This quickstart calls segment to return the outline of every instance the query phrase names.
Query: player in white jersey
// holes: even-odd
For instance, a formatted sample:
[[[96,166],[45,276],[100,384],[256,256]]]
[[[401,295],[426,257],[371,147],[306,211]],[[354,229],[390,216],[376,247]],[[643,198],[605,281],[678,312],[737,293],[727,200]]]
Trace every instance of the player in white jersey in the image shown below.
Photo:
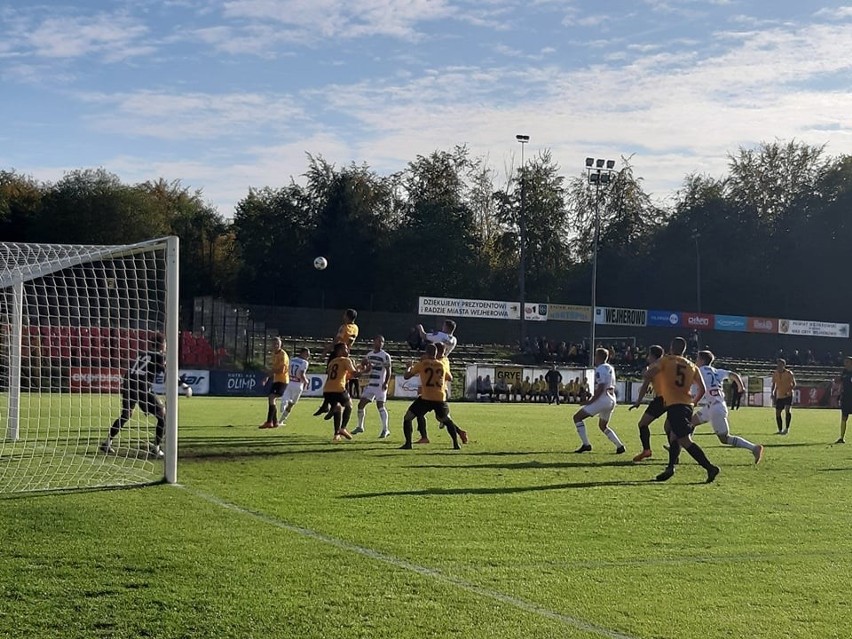
[[[444,354],[447,358],[457,345],[457,338],[453,335],[457,324],[452,320],[445,320],[442,327],[442,330],[429,333],[426,332],[422,325],[418,325],[414,330],[418,333],[419,339],[419,346],[421,350],[427,343],[440,343],[444,345]]]
[[[692,423],[694,427],[709,422],[721,443],[735,447],[748,449],[752,452],[756,464],[761,461],[764,453],[764,447],[750,442],[741,437],[729,435],[728,409],[725,402],[722,384],[725,379],[730,379],[742,392],[744,388],[743,380],[737,373],[722,369],[717,369],[712,366],[715,358],[711,351],[703,350],[698,353],[696,360],[698,366],[706,387],[706,392],[699,404],[698,410],[693,414]]]
[[[388,415],[386,404],[388,388],[392,373],[392,363],[390,355],[382,349],[385,341],[383,336],[376,336],[373,341],[373,349],[364,357],[363,364],[368,373],[368,381],[366,386],[362,389],[358,406],[358,424],[351,434],[363,433],[367,405],[375,400],[382,426],[379,438],[384,439],[390,435],[388,424]]]
[[[281,397],[281,413],[282,417],[280,423],[285,423],[292,409],[299,400],[303,391],[308,386],[307,372],[309,365],[310,352],[308,348],[303,347],[299,352],[298,356],[290,360],[289,369],[289,381]]]
[[[608,425],[613,411],[616,405],[615,388],[615,370],[608,362],[609,352],[603,348],[596,348],[595,353],[595,391],[588,403],[576,412],[573,419],[582,444],[575,452],[580,453],[591,451],[592,447],[588,438],[584,422],[585,418],[597,415],[599,419],[599,428],[616,447],[616,454],[623,454],[626,449],[616,433]]]

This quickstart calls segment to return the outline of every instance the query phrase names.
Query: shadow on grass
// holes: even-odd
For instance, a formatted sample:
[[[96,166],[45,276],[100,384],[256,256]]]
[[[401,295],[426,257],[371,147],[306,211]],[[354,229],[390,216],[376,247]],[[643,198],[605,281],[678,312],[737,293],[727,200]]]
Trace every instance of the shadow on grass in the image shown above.
[[[420,496],[486,495],[497,495],[547,491],[604,487],[652,486],[658,483],[652,479],[641,481],[597,481],[575,482],[534,486],[508,487],[485,487],[431,488],[403,491],[391,491],[345,495],[340,496],[339,499],[361,499],[381,497]]]
[[[524,470],[574,468],[615,467],[640,467],[630,460],[606,461],[591,461],[541,462],[532,460],[528,462],[481,464],[477,463],[467,464],[414,464],[407,467],[412,468],[454,468]],[[644,464],[644,466],[650,467],[654,464]],[[661,462],[657,466],[664,466],[665,464]]]

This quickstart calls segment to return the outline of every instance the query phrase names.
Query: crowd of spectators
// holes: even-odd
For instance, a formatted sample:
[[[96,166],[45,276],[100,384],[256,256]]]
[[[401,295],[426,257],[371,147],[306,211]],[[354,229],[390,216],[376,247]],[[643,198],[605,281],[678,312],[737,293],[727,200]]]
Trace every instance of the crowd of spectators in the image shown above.
[[[578,376],[573,379],[554,382],[545,379],[545,375],[541,375],[536,379],[532,379],[528,376],[522,381],[518,380],[512,384],[508,383],[504,377],[500,377],[496,382],[492,382],[490,375],[477,377],[476,386],[476,399],[480,401],[501,402],[515,402],[582,403],[592,397],[587,380]]]

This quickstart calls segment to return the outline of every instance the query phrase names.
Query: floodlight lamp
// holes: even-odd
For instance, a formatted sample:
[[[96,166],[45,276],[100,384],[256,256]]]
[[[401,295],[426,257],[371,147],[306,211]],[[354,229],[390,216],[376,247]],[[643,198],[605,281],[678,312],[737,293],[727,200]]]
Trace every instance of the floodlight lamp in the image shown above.
[[[606,163],[606,168],[610,170],[612,170],[613,169],[615,165],[615,161],[613,160],[607,160]]]
[[[594,158],[588,157],[585,160],[585,164],[587,168],[592,168],[594,164]]]
[[[602,173],[600,176],[600,183],[603,184],[608,184],[611,180],[611,175],[608,173]]]
[[[601,176],[597,173],[591,173],[589,177],[589,180],[591,184],[598,184]]]
[[[600,169],[604,167],[605,160],[601,159],[597,159],[596,162],[596,168]]]
[[[530,138],[529,135],[525,135],[519,134],[517,135],[516,136],[516,140],[519,142],[523,143],[528,142]]]

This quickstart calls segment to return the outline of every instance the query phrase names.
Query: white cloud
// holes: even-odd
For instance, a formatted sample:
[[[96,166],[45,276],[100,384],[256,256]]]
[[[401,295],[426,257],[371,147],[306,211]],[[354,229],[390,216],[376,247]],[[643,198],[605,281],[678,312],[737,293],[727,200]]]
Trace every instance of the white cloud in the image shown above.
[[[24,53],[38,57],[61,59],[77,58],[93,54],[102,54],[107,61],[116,61],[153,52],[155,48],[143,41],[148,31],[146,26],[134,18],[119,14],[98,14],[93,16],[79,16],[51,17],[43,20],[27,33],[17,35],[22,36],[20,50]]]
[[[293,126],[303,117],[303,112],[289,96],[249,93],[218,94],[190,93],[181,94],[141,91],[132,93],[106,94],[79,93],[78,98],[99,108],[89,118],[90,128],[135,137],[143,136],[167,140],[210,139],[239,136],[262,129],[281,131]]]
[[[837,7],[828,7],[818,10],[814,15],[818,17],[823,18],[843,20],[848,18],[852,18],[852,6],[841,6]]]

